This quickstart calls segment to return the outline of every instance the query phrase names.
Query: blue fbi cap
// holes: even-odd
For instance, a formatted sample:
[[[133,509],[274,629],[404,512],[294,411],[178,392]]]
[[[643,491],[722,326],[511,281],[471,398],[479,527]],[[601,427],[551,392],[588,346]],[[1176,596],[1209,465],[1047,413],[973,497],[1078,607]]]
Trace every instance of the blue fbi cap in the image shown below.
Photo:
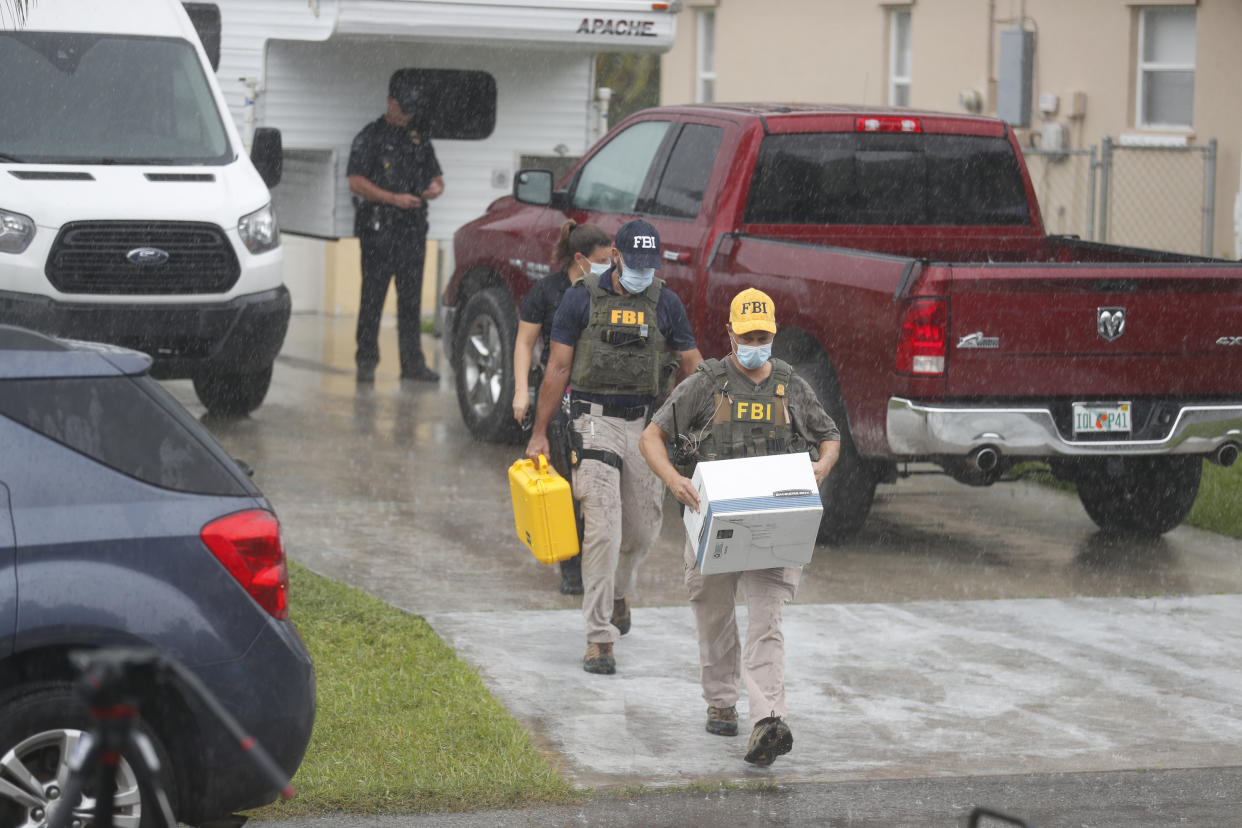
[[[616,234],[614,243],[626,265],[631,268],[652,268],[659,269],[661,265],[661,251],[659,234],[654,226],[638,218],[623,225]]]

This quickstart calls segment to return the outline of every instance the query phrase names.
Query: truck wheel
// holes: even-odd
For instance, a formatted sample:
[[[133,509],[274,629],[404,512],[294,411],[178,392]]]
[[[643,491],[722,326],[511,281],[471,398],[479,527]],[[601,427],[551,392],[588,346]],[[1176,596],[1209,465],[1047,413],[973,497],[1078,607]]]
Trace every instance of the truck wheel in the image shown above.
[[[1190,512],[1198,493],[1202,472],[1201,457],[1137,457],[1115,458],[1094,462],[1082,469],[1077,476],[1077,489],[1080,500],[1091,519],[1106,532],[1132,535],[1157,536],[1169,531],[1183,522]]]
[[[9,697],[0,710],[0,762],[12,787],[11,792],[0,791],[0,825],[35,826],[47,824],[48,806],[56,804],[62,786],[69,773],[68,765],[77,744],[94,724],[68,684],[53,683],[32,686]],[[123,759],[117,769],[116,824],[135,824],[145,828],[162,824],[154,804],[141,799],[135,770]],[[160,782],[172,806],[176,809],[175,773],[166,751],[158,738],[147,726],[139,724],[156,750],[160,765]],[[73,811],[73,824],[92,824],[96,805],[93,780],[88,780],[81,802]],[[23,798],[19,801],[15,796],[19,789]]]
[[[466,303],[457,327],[453,352],[456,358],[455,383],[459,405],[464,422],[475,438],[491,442],[517,442],[521,435],[520,427],[512,417],[513,375],[513,350],[516,338],[517,320],[516,308],[510,295],[503,288],[489,288],[473,294]]]
[[[211,414],[222,417],[239,417],[249,414],[261,405],[269,389],[273,371],[269,364],[265,369],[251,373],[241,373],[210,371],[194,377],[193,384],[198,398]]]
[[[843,398],[831,367],[824,358],[813,362],[795,366],[795,372],[807,380],[836,424],[841,433],[841,454],[820,490],[824,508],[818,535],[818,541],[831,544],[840,543],[857,533],[865,523],[872,505],[879,478],[878,469],[859,454],[850,434]]]

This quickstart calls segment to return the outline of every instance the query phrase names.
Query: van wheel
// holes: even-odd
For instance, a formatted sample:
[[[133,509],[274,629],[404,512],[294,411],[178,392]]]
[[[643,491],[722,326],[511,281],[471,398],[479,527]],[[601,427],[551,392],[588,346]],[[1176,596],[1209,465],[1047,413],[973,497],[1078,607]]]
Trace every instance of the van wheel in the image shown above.
[[[457,327],[453,352],[456,358],[455,383],[459,405],[464,422],[476,438],[492,442],[518,442],[522,431],[512,416],[512,399],[514,390],[513,357],[517,326],[517,315],[514,303],[508,292],[501,288],[489,288],[473,294],[466,303]]]
[[[223,417],[240,417],[249,414],[262,404],[270,387],[273,369],[269,364],[265,369],[251,373],[242,373],[211,371],[197,375],[193,380],[194,389],[200,401],[212,415]]]
[[[857,451],[850,432],[843,399],[834,372],[824,358],[796,366],[794,371],[810,384],[841,433],[841,449],[839,458],[820,489],[824,508],[818,533],[818,541],[831,544],[843,542],[858,532],[866,522],[880,477],[879,467],[863,458]]]
[[[1202,472],[1203,458],[1170,456],[1110,458],[1082,465],[1076,476],[1078,496],[1089,516],[1103,531],[1125,535],[1158,536],[1180,525],[1190,513],[1198,493]]]
[[[69,773],[68,763],[78,743],[93,726],[92,719],[68,684],[54,683],[31,687],[10,697],[0,709],[0,777],[10,787],[0,786],[0,825],[37,827],[47,825],[48,809],[57,805],[62,786]],[[142,799],[135,770],[123,758],[117,770],[117,793],[115,799],[115,824],[148,828],[162,824],[155,804]],[[140,722],[140,727],[154,746],[160,766],[159,782],[174,809],[176,805],[175,774],[166,750],[152,731]],[[96,802],[95,781],[88,778],[81,801],[73,811],[73,824],[93,825]]]

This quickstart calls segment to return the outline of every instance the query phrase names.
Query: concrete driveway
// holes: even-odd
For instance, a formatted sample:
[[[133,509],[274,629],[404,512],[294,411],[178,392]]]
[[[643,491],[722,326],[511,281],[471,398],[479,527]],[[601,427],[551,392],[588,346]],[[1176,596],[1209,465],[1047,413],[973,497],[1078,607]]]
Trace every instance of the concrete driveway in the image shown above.
[[[857,785],[901,786],[913,798],[977,785],[1001,791],[1009,779],[1045,779],[1064,774],[1188,773],[1182,791],[1207,783],[1191,769],[1214,769],[1213,780],[1242,764],[1242,669],[1242,555],[1237,541],[1182,527],[1154,543],[1118,544],[1099,535],[1073,496],[1023,483],[973,490],[937,476],[917,476],[882,489],[868,527],[847,546],[819,548],[786,619],[788,694],[795,751],[766,770],[743,763],[745,734],[729,740],[704,733],[693,625],[681,581],[681,527],[670,499],[659,543],[640,577],[633,629],[618,645],[618,675],[593,677],[580,669],[584,638],[576,599],[558,594],[556,571],[538,564],[514,539],[505,470],[521,448],[474,443],[461,423],[448,369],[439,355],[440,385],[402,385],[384,363],[374,388],[355,388],[352,367],[352,320],[295,316],[268,402],[248,420],[208,423],[233,454],[249,462],[281,517],[291,558],[427,619],[520,721],[573,784],[599,789],[656,788],[699,782],[797,784],[807,792]],[[201,414],[187,383],[168,384],[180,399]],[[382,353],[395,355],[395,336],[385,327]]]

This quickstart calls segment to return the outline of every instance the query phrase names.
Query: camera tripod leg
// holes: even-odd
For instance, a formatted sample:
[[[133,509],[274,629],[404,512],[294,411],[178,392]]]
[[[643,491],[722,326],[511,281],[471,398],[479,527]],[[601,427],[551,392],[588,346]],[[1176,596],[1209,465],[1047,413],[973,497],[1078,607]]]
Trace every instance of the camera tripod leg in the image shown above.
[[[48,828],[69,828],[74,817],[74,811],[81,798],[84,787],[84,772],[85,768],[94,766],[102,749],[100,742],[92,733],[84,733],[78,742],[73,756],[66,759],[69,772],[64,782],[59,802],[49,811]]]
[[[124,753],[135,773],[144,806],[158,809],[161,824],[166,828],[176,828],[177,824],[172,812],[171,806],[159,779],[161,764],[151,741],[143,732],[131,731],[128,742],[129,749]]]
[[[97,796],[91,821],[98,828],[110,828],[114,825],[113,810],[119,804],[116,800],[116,775],[118,761],[122,756],[130,765],[138,784],[138,791],[143,805],[157,810],[163,828],[177,828],[169,800],[159,782],[160,763],[150,739],[141,732],[131,731],[125,742],[125,748],[114,762],[108,760],[103,740],[94,733],[83,734],[76,753],[68,760],[69,772],[59,802],[50,813],[48,828],[71,828],[84,790],[86,769],[94,768],[99,771]]]

